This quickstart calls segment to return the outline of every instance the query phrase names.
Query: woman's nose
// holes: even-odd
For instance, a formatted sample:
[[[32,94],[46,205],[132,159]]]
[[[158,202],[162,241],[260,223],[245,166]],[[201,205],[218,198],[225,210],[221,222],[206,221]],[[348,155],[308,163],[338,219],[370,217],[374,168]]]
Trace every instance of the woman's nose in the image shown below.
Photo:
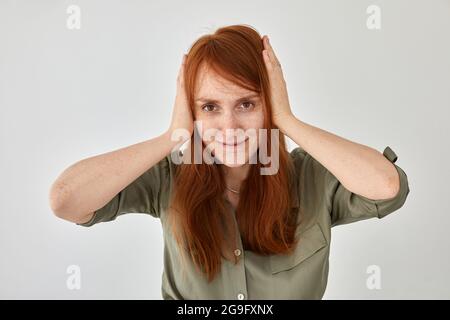
[[[228,112],[223,115],[223,117],[221,123],[222,128],[221,129],[225,132],[226,129],[237,129],[239,124],[239,122],[235,115],[231,112]]]
[[[223,141],[233,142],[240,141],[243,135],[243,129],[238,118],[234,114],[230,113],[226,113],[221,120],[220,136],[221,136]]]

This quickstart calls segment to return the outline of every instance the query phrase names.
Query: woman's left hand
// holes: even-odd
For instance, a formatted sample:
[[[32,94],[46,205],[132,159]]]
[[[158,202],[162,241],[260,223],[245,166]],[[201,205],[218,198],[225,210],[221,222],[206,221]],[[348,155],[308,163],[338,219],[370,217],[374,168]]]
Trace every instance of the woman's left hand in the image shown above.
[[[271,94],[272,110],[272,119],[275,125],[280,128],[283,122],[283,120],[293,116],[290,106],[286,83],[282,71],[281,65],[275,54],[275,53],[269,42],[268,36],[266,35],[262,37],[264,49],[262,53],[266,68],[269,77]]]

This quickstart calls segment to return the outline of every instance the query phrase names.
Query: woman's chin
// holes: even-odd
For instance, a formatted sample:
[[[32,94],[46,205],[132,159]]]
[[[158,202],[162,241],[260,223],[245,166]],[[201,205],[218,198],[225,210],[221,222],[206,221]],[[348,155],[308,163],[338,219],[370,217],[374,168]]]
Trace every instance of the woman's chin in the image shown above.
[[[228,167],[239,167],[245,165],[248,161],[247,157],[246,157],[242,155],[240,156],[236,154],[228,154],[228,157],[225,153],[223,156],[214,156],[215,158],[216,163],[222,164]]]
[[[246,163],[234,163],[230,162],[232,163],[230,163],[226,162],[222,164],[230,168],[237,168],[242,166]]]

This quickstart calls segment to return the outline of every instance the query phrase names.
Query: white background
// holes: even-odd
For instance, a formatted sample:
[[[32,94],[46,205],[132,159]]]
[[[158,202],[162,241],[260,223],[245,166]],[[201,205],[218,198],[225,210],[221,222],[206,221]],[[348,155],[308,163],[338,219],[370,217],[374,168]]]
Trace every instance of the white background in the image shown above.
[[[252,25],[263,35],[268,34],[282,64],[294,113],[304,121],[349,139],[382,150],[389,145],[398,155],[397,164],[407,172],[411,191],[404,206],[383,220],[373,219],[333,228],[329,283],[324,299],[373,299],[450,298],[450,268],[448,230],[450,220],[448,127],[450,100],[450,1],[356,1],[56,1],[0,1],[0,298],[78,299],[83,298],[161,299],[161,284],[163,244],[160,221],[147,215],[125,215],[112,222],[85,228],[56,218],[48,207],[49,186],[63,169],[81,159],[155,137],[168,129],[175,93],[176,78],[182,55],[198,37],[221,26],[240,23]],[[72,4],[81,7],[81,30],[70,30],[66,27],[67,7]],[[366,267],[374,264],[381,267],[381,290],[368,290]],[[81,290],[69,290],[66,285],[68,265],[78,265],[81,269]],[[366,25],[368,5],[378,5],[381,10],[381,30],[369,30]]]

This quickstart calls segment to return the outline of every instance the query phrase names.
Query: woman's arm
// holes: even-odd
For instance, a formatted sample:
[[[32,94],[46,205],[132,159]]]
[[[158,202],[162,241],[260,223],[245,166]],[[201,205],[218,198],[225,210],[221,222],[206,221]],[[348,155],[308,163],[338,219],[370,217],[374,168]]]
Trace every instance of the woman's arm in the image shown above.
[[[321,129],[308,124],[299,120],[295,116],[285,117],[279,126],[281,131],[292,139],[308,153],[330,171],[349,191],[366,197],[370,199],[377,200],[393,198],[398,192],[400,188],[400,182],[398,173],[394,165],[380,152],[368,146],[353,142]]]
[[[70,166],[61,173],[51,187],[49,197],[51,209],[60,218],[77,223],[82,223],[90,220],[94,211],[102,207],[118,193],[147,170],[164,158],[180,142],[172,142],[169,131],[157,137],[117,150],[81,160]]]
[[[395,166],[378,151],[367,146],[353,142],[298,120],[293,114],[290,107],[286,84],[280,64],[270,43],[267,36],[263,36],[263,57],[270,80],[272,109],[272,117],[275,125],[332,173],[349,191],[374,200],[391,198],[398,194],[400,187],[400,179]]]
[[[187,101],[184,83],[184,75],[185,55],[182,62],[177,79],[177,93],[173,110],[171,123],[169,129],[164,133],[154,138],[113,151],[81,160],[70,166],[61,173],[51,187],[49,194],[50,206],[55,215],[63,219],[78,223],[89,221],[95,211],[107,204],[111,199],[132,182],[170,153],[179,144],[188,139],[189,134],[192,134],[194,126],[192,114]],[[181,129],[188,134],[180,140],[172,140],[172,133]]]

